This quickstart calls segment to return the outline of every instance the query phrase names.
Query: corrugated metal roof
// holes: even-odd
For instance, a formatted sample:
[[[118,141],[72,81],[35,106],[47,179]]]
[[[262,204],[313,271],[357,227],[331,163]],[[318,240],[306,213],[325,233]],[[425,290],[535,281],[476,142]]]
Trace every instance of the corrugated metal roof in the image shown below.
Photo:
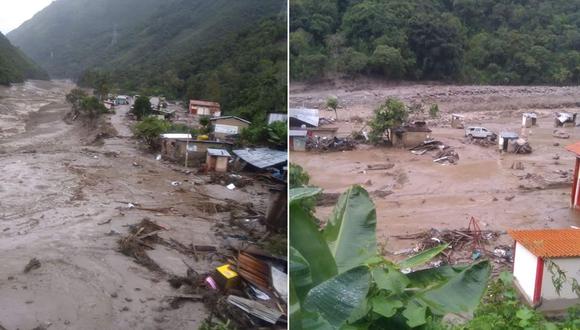
[[[298,120],[316,127],[318,127],[319,123],[319,113],[318,109],[295,108],[290,108],[289,111],[289,117],[294,118]]]
[[[565,147],[566,149],[567,150],[574,153],[578,156],[580,156],[580,142],[578,142],[576,143]]]
[[[541,230],[515,230],[509,231],[509,234],[518,242],[536,256],[541,257],[550,257],[554,258],[563,257],[580,257],[580,229],[543,229]]]
[[[282,122],[286,122],[288,119],[288,115],[285,113],[270,113],[268,116],[268,125],[273,124],[271,123],[279,121]]]
[[[161,138],[170,139],[192,139],[192,135],[191,134],[181,133],[167,133],[165,134],[161,134]]]
[[[232,152],[246,162],[258,168],[262,169],[273,166],[283,163],[287,161],[287,151],[282,151],[274,150],[267,148],[259,148],[255,149],[247,149],[235,150]]]
[[[500,136],[505,139],[515,139],[519,138],[519,135],[517,133],[509,132],[500,132]]]
[[[244,122],[248,124],[251,124],[251,122],[242,118],[235,116],[221,116],[219,117],[214,117],[209,120],[211,121],[215,121],[221,119],[235,119]]]
[[[208,147],[207,152],[210,156],[227,157],[231,157],[231,156],[227,150],[223,149],[215,149],[209,148]]]

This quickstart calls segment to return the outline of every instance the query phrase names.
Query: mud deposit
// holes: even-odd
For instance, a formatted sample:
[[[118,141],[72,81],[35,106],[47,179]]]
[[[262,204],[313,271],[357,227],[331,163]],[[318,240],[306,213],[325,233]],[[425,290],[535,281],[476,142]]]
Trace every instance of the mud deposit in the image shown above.
[[[202,205],[222,203],[223,196],[240,203],[252,202],[255,209],[262,212],[266,209],[264,198],[267,189],[257,184],[232,192],[223,186],[205,183],[207,178],[188,173],[176,166],[155,160],[155,155],[139,150],[137,141],[131,138],[129,123],[125,118],[127,107],[118,109],[108,120],[119,135],[104,141],[101,146],[85,145],[86,127],[65,124],[61,119],[69,109],[63,98],[72,85],[65,82],[29,82],[0,90],[0,183],[0,329],[32,329],[39,326],[54,329],[196,329],[208,313],[202,302],[186,302],[176,309],[169,305],[166,298],[177,294],[167,281],[169,275],[185,276],[187,269],[186,263],[200,273],[206,272],[221,261],[210,258],[201,258],[197,262],[191,257],[165,246],[156,245],[147,253],[164,271],[151,271],[118,251],[118,240],[129,233],[129,226],[148,218],[167,229],[157,235],[166,241],[173,240],[186,246],[192,244],[220,246],[213,225],[231,216],[226,212],[207,214]],[[37,261],[28,272],[22,272],[34,257]]]
[[[291,156],[292,161],[303,166],[310,175],[312,184],[322,187],[329,193],[343,192],[349,185],[362,184],[371,194],[377,208],[379,241],[386,244],[386,250],[392,252],[413,246],[413,241],[396,239],[392,236],[422,232],[431,228],[444,229],[467,228],[471,215],[479,219],[482,230],[497,230],[501,232],[510,229],[567,227],[580,224],[580,217],[569,209],[570,201],[571,173],[575,157],[563,148],[580,140],[580,128],[568,128],[560,129],[570,134],[570,139],[557,139],[552,136],[554,111],[578,112],[576,103],[580,98],[580,87],[533,87],[451,86],[423,85],[393,86],[367,82],[312,86],[294,85],[290,104],[322,109],[327,96],[336,95],[343,106],[339,111],[339,122],[327,125],[339,127],[339,135],[345,136],[356,130],[362,129],[364,124],[353,118],[360,117],[365,121],[370,118],[374,108],[390,96],[399,98],[409,104],[413,102],[438,103],[442,113],[440,119],[428,121],[434,138],[454,147],[460,157],[457,165],[441,165],[433,162],[432,154],[415,155],[405,149],[379,148],[363,145],[352,151],[319,154],[294,152]],[[450,113],[460,113],[466,116],[466,124],[474,126],[482,125],[496,132],[507,130],[527,136],[534,152],[528,155],[499,154],[497,145],[486,147],[464,142],[464,130],[450,128]],[[537,128],[521,129],[521,113],[535,110],[539,115]],[[378,171],[367,171],[368,165],[394,163],[393,169]],[[318,215],[324,219],[330,214],[331,206],[318,207]],[[494,244],[511,244],[511,239],[503,233]],[[334,112],[321,110],[321,117],[334,118]],[[524,170],[510,169],[517,160],[522,163]]]

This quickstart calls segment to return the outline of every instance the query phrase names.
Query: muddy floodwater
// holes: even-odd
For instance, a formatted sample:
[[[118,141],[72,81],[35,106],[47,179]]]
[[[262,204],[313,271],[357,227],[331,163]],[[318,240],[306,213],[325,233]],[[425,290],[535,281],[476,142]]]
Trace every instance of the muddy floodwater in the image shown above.
[[[108,120],[117,133],[100,144],[86,144],[87,129],[77,124],[68,125],[62,119],[70,107],[64,102],[65,94],[74,86],[67,81],[31,82],[0,89],[0,329],[31,329],[38,327],[57,329],[196,329],[208,313],[202,303],[190,302],[176,308],[169,307],[165,299],[175,293],[163,276],[149,270],[117,251],[117,240],[128,232],[127,226],[137,223],[147,216],[167,229],[162,233],[183,244],[218,245],[218,240],[212,227],[214,218],[219,220],[220,214],[207,214],[200,209],[201,204],[226,199],[242,203],[253,202],[256,209],[265,211],[266,205],[258,195],[267,195],[257,187],[231,192],[222,185],[205,184],[204,180],[173,165],[156,160],[154,155],[138,149],[138,142],[131,137],[130,124],[125,116],[129,106],[119,108]],[[159,246],[148,254],[168,274],[185,276],[187,258],[171,249]],[[215,264],[210,261],[191,263],[200,273],[210,270]],[[24,268],[33,257],[40,261],[40,266],[25,274]]]
[[[291,105],[324,109],[324,101],[331,95],[337,96],[343,107],[338,110],[339,121],[326,125],[339,127],[339,136],[347,136],[353,131],[363,129],[364,122],[370,118],[373,110],[388,97],[398,97],[407,103],[422,102],[427,105],[437,103],[441,111],[440,119],[427,119],[432,130],[431,137],[455,148],[460,158],[456,165],[433,163],[433,153],[416,155],[405,149],[383,148],[361,145],[354,151],[320,153],[302,152],[291,152],[291,161],[304,167],[310,175],[312,184],[324,188],[325,192],[336,193],[345,191],[350,185],[360,184],[370,192],[377,207],[379,241],[391,252],[414,246],[414,241],[396,239],[392,236],[415,233],[430,229],[452,229],[467,228],[471,216],[478,219],[482,229],[504,232],[495,244],[511,244],[511,240],[505,231],[511,229],[548,228],[580,226],[580,215],[570,209],[571,176],[576,157],[563,148],[580,140],[580,128],[559,128],[570,135],[570,139],[559,139],[552,136],[554,111],[577,112],[580,99],[580,87],[513,87],[420,85],[394,86],[366,83],[359,85],[348,83],[343,85],[319,86],[293,86]],[[527,155],[501,154],[496,145],[486,147],[469,143],[464,136],[464,130],[450,127],[450,113],[463,114],[468,126],[484,126],[496,132],[511,131],[528,138],[534,152]],[[538,113],[538,126],[521,129],[522,112],[534,111]],[[317,214],[322,220],[330,214],[331,206],[318,207]],[[368,165],[395,164],[388,170],[368,170]],[[321,110],[320,115],[327,118],[334,118],[334,112]],[[374,191],[386,191],[390,194],[382,198],[374,195]],[[511,169],[516,162],[521,162],[523,169]]]

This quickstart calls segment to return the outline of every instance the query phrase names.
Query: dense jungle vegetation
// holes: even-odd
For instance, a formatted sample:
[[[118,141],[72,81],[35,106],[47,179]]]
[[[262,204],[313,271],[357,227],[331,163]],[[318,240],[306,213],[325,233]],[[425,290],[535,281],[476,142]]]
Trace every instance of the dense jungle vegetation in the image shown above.
[[[483,84],[574,84],[580,83],[580,0],[574,0],[312,0],[293,0],[290,8],[291,26],[291,79],[305,81],[338,75],[352,77],[360,75],[375,76],[390,80],[438,80],[452,82]]]

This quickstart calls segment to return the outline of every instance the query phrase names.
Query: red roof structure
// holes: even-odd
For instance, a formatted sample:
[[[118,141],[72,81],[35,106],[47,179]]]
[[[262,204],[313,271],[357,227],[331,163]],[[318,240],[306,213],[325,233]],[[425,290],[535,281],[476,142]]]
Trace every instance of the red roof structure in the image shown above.
[[[543,229],[539,230],[513,230],[508,232],[511,236],[533,254],[538,257],[558,258],[569,257],[580,257],[580,229]]]

